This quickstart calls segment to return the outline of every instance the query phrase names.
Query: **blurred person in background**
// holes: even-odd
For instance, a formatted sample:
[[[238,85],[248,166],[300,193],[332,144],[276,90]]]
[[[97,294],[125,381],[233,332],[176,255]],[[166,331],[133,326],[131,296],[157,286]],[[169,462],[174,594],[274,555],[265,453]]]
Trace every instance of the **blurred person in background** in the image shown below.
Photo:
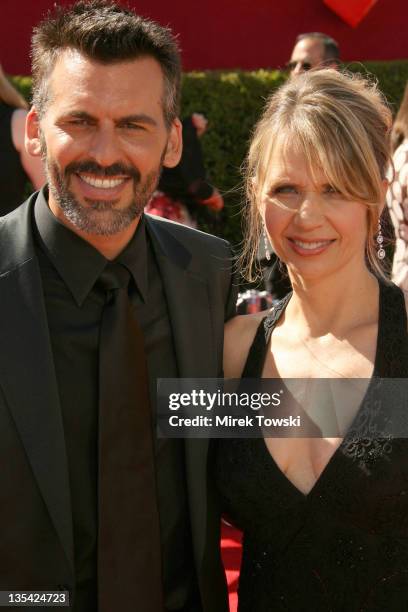
[[[392,270],[392,281],[404,290],[408,292],[408,195],[407,191],[408,183],[408,85],[407,83],[401,105],[394,122],[391,138],[391,146],[393,154],[393,168],[390,168],[389,174],[390,186],[387,193],[387,203],[395,233],[396,242]]]
[[[0,63],[0,97],[3,102],[8,105],[17,108],[21,108],[27,110],[29,107],[27,102],[23,96],[17,91],[7,78]]]
[[[26,151],[24,143],[25,133],[25,125],[28,108],[28,103],[23,97],[13,86],[5,75],[0,64],[0,140],[1,144],[0,151],[0,216],[3,216],[20,205],[24,198],[28,183],[31,182],[35,189],[41,188],[45,181],[42,163],[41,159],[33,157]]]
[[[290,72],[291,76],[293,76],[312,69],[331,68],[336,69],[340,62],[340,53],[338,44],[332,37],[320,32],[312,32],[298,35],[295,45],[292,52],[291,58],[287,64],[287,67]]]
[[[146,212],[172,220],[196,228],[196,219],[198,208],[203,206],[212,211],[218,212],[223,209],[224,204],[221,193],[208,181],[200,139],[207,130],[208,124],[207,118],[202,113],[194,113],[182,120],[183,151],[180,163],[174,168],[164,168],[159,183],[157,191],[146,208]]]

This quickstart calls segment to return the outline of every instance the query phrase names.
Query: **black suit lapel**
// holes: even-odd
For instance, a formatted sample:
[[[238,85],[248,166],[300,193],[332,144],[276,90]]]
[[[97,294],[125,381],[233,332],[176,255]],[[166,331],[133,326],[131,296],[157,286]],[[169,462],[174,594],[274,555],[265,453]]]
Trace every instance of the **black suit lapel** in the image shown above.
[[[216,352],[207,281],[191,270],[191,253],[166,228],[168,224],[146,217],[146,225],[152,240],[155,253],[161,274],[167,300],[170,321],[173,333],[179,376],[183,378],[209,378],[217,376],[215,356]],[[208,439],[185,439],[186,471],[195,557],[198,571],[200,571],[205,550],[207,527],[207,465]]]
[[[26,211],[18,210],[3,221],[0,230],[1,255],[6,252],[0,271],[0,381],[6,400],[25,450],[29,462],[54,526],[73,571],[73,542],[70,491],[63,426],[42,290],[40,274],[37,261],[33,256],[29,204]]]
[[[213,377],[217,375],[214,365],[215,343],[214,344],[212,317],[207,280],[194,271],[191,264],[191,254],[166,227],[166,223],[155,223],[151,217],[146,216],[146,226],[151,237],[162,279],[169,311],[169,316],[174,338],[179,375],[184,378]]]

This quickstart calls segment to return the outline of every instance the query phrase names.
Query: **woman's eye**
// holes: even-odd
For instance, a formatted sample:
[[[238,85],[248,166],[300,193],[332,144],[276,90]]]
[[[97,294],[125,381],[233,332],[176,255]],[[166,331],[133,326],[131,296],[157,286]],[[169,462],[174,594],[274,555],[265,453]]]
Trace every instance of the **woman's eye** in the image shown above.
[[[297,192],[297,188],[291,185],[283,185],[281,186],[275,187],[271,192],[272,196],[274,194],[278,195],[281,194],[296,194]]]
[[[326,185],[323,191],[324,193],[329,194],[334,194],[338,195],[340,192],[334,187],[330,185]]]

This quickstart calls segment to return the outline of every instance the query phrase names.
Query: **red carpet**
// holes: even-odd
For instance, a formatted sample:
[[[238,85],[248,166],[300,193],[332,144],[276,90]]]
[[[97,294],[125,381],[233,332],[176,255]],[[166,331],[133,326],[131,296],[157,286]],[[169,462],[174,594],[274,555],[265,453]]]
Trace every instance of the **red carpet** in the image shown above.
[[[223,522],[221,531],[222,543],[221,541],[222,556],[227,578],[229,593],[230,612],[236,612],[237,608],[237,593],[238,579],[241,560],[241,541],[242,535],[240,531],[229,525]]]

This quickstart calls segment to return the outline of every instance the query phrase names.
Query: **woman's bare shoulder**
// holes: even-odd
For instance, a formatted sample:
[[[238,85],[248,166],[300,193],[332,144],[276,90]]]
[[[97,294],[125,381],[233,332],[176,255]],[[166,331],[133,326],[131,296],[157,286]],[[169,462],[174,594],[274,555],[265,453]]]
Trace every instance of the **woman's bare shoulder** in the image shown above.
[[[227,378],[238,378],[241,376],[249,350],[256,333],[258,326],[268,313],[268,311],[264,311],[259,313],[237,316],[227,322],[225,327],[224,346],[224,376]]]

